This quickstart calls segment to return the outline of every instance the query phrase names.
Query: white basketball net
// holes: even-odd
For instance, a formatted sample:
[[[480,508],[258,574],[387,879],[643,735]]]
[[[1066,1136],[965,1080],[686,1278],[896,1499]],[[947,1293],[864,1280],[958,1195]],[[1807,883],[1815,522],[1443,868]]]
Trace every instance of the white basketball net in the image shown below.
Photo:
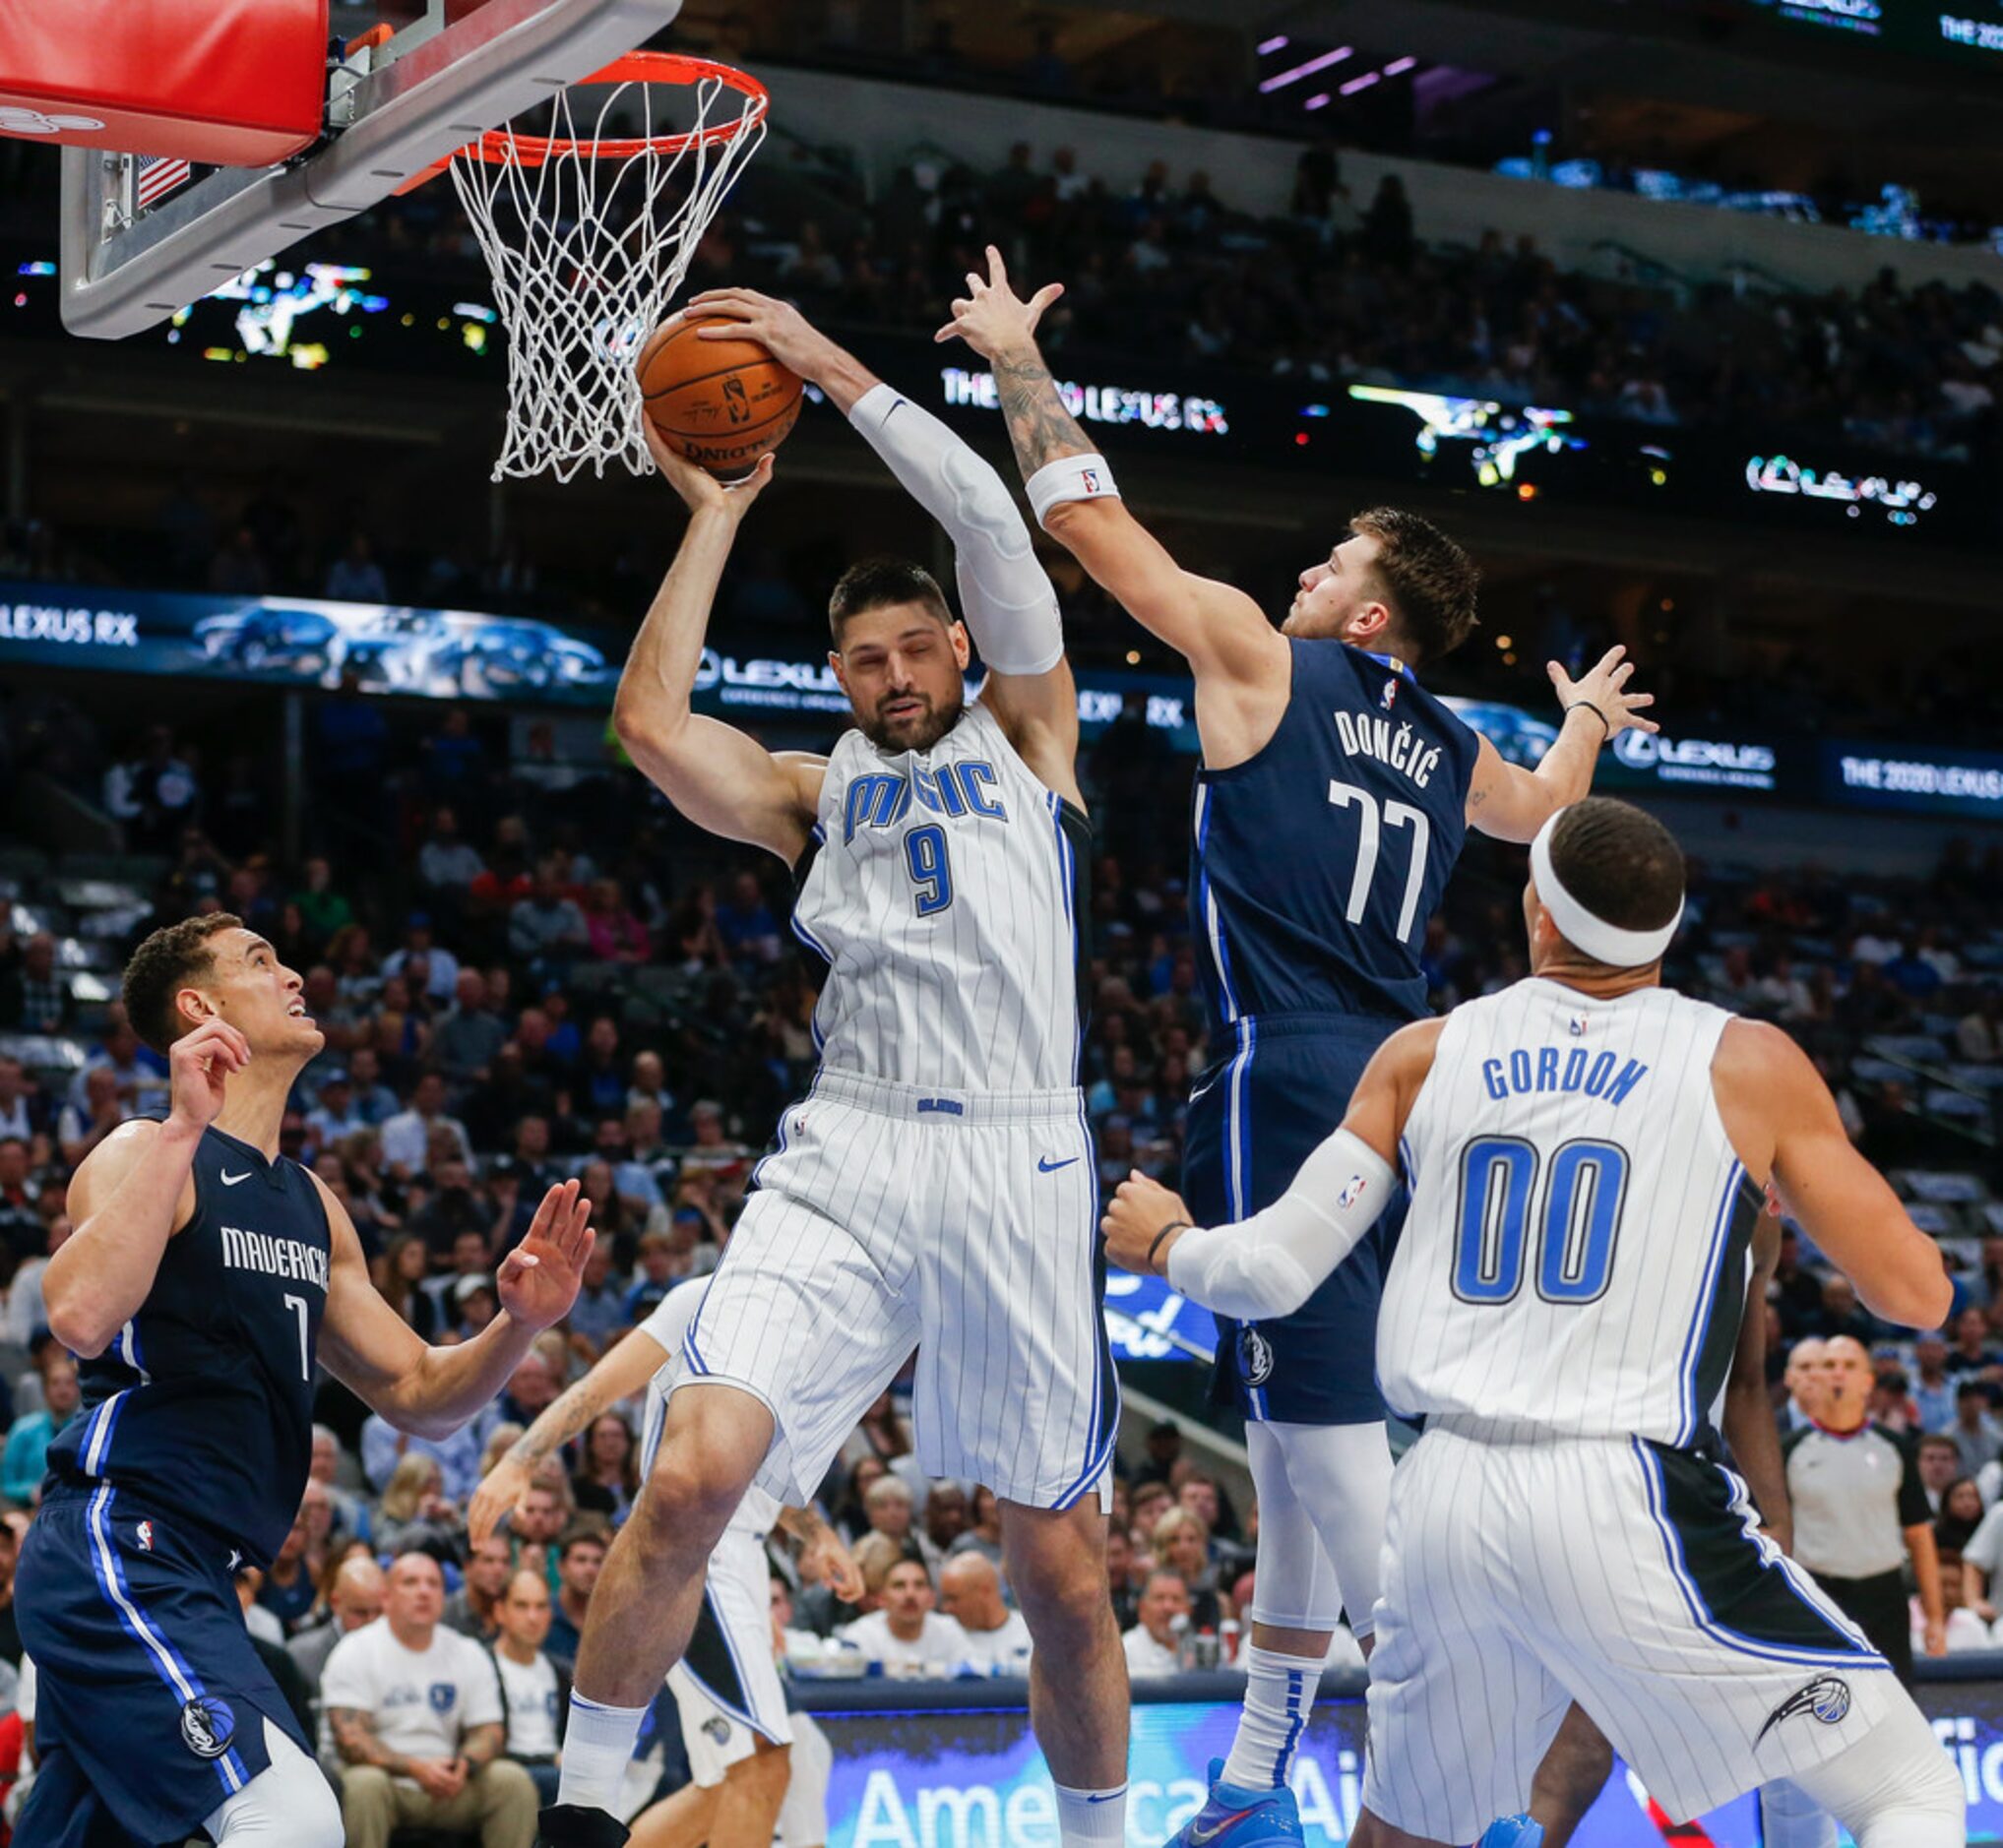
[[[744,95],[714,77],[675,89],[695,99],[695,121],[661,124],[653,82],[629,82],[590,87],[603,97],[586,134],[574,124],[571,92],[558,92],[549,105],[547,140],[561,144],[538,159],[540,130],[505,129],[487,138],[488,158],[469,149],[452,158],[451,175],[492,274],[497,310],[508,333],[509,402],[506,439],[491,479],[548,473],[569,481],[588,464],[600,476],[615,462],[640,474],[654,469],[642,434],[644,406],[633,361],[682,284],[692,254],[736,172],[766,134],[764,97]],[[664,152],[653,145],[608,154],[596,144],[662,141],[687,134],[693,141]],[[638,109],[638,131],[612,123],[622,103]],[[729,120],[739,108],[739,132],[724,139],[703,139]]]

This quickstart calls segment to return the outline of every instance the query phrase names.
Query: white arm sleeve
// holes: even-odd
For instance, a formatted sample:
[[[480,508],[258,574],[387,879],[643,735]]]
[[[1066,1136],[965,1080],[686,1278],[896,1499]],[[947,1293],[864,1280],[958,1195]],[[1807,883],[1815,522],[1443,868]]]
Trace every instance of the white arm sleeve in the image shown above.
[[[940,420],[885,385],[877,385],[853,404],[848,417],[904,486],[949,534],[955,547],[957,581],[967,625],[987,668],[1006,675],[1032,676],[1051,671],[1063,657],[1063,643],[1056,595],[1033,551],[1029,525],[999,474]]]
[[[1277,1202],[1239,1223],[1181,1232],[1169,1249],[1166,1276],[1173,1287],[1196,1302],[1239,1321],[1258,1321],[1292,1314],[1350,1252],[1384,1210],[1392,1192],[1393,1170],[1374,1150],[1346,1129],[1339,1129],[1306,1159],[1288,1190]]]

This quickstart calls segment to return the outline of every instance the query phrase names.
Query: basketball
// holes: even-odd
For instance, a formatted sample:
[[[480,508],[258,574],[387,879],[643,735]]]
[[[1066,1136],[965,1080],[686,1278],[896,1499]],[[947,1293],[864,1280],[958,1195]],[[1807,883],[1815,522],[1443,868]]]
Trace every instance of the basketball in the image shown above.
[[[696,336],[701,327],[734,325],[726,317],[709,316],[676,322],[657,333],[642,351],[637,368],[649,420],[676,453],[726,480],[747,474],[761,457],[783,441],[797,418],[803,391],[801,380],[758,342],[747,339],[705,340]]]

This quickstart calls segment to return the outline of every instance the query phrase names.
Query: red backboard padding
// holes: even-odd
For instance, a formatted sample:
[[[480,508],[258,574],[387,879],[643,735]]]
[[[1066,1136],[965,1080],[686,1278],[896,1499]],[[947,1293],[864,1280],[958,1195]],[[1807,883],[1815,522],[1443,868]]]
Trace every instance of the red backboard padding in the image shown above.
[[[132,154],[169,155],[209,164],[262,166],[284,160],[311,143],[321,130],[329,37],[326,0],[11,0],[0,7],[0,133]]]

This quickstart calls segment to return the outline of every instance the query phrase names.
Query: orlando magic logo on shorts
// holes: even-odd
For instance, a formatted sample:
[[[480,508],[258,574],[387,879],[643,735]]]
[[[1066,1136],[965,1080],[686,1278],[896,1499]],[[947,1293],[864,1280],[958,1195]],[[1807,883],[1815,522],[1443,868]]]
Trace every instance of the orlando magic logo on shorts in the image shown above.
[[[731,1734],[731,1727],[729,1721],[720,1715],[714,1715],[704,1722],[703,1730],[720,1748],[727,1745]]]
[[[219,1758],[228,1751],[233,1740],[236,1722],[233,1710],[226,1702],[214,1696],[203,1695],[191,1698],[184,1703],[179,1721],[183,1741],[196,1756],[209,1759]]]
[[[1770,1714],[1755,1741],[1756,1746],[1778,1725],[1789,1718],[1805,1713],[1824,1725],[1833,1726],[1840,1724],[1848,1713],[1852,1701],[1848,1684],[1837,1676],[1821,1676],[1810,1682],[1783,1702]]]

